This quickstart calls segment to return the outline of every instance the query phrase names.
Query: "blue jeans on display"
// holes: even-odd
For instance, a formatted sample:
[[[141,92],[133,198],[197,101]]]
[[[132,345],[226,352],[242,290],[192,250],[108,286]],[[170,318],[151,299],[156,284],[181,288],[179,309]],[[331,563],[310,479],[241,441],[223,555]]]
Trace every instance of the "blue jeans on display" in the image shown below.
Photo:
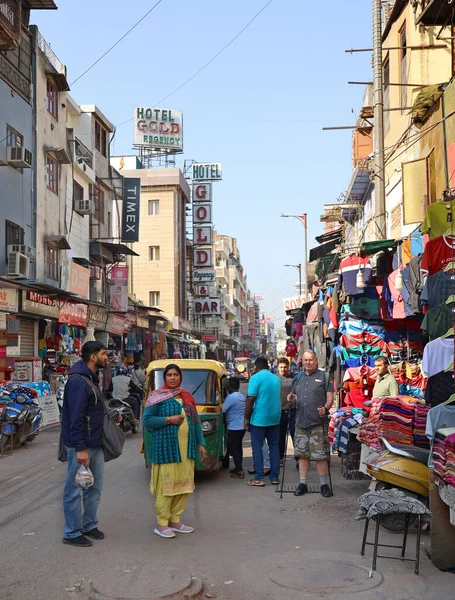
[[[280,471],[279,442],[279,433],[280,429],[279,425],[268,427],[261,427],[250,425],[250,431],[256,480],[264,481],[264,460],[263,445],[266,438],[270,455],[270,469],[271,467],[270,478],[273,481],[279,479]]]
[[[102,448],[87,448],[90,460],[89,467],[94,477],[94,483],[90,488],[83,490],[77,487],[75,480],[76,474],[80,466],[77,461],[77,453],[75,449],[70,447],[66,447],[67,455],[67,472],[63,495],[63,508],[65,520],[64,531],[64,537],[69,539],[77,537],[96,528],[98,523],[97,512],[100,500],[103,482],[104,466],[104,454]]]

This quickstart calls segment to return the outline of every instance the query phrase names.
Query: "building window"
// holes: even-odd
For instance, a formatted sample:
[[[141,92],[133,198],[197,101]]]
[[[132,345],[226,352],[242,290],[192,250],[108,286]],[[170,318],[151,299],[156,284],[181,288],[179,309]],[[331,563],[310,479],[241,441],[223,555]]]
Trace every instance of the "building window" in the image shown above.
[[[107,150],[108,146],[108,134],[107,130],[103,128],[101,124],[97,121],[95,121],[95,147],[104,157],[108,156]]]
[[[149,292],[149,303],[151,307],[159,307],[160,303],[160,292],[158,291],[153,291]]]
[[[390,112],[386,109],[390,109],[390,61],[388,55],[384,61],[383,68],[383,87],[384,93],[383,97],[384,105],[384,132],[386,136],[390,129]]]
[[[50,79],[47,79],[47,87],[46,106],[47,110],[54,118],[58,120],[58,93],[57,89]]]
[[[105,194],[103,189],[99,186],[94,185],[90,184],[89,191],[90,199],[94,201],[95,205],[95,214],[94,216],[98,223],[103,224],[105,223]]]
[[[160,247],[158,246],[150,246],[149,249],[149,260],[152,261],[159,261],[160,259]]]
[[[8,245],[24,245],[24,229],[17,224],[9,220],[5,220],[5,254],[7,257],[8,251]]]
[[[46,245],[46,277],[55,281],[59,281],[59,252],[57,248],[51,245]]]
[[[80,185],[75,181],[73,181],[73,195],[74,205],[75,203],[76,207],[79,200],[84,200],[84,191],[82,186]]]
[[[148,215],[151,216],[157,216],[159,213],[159,200],[149,200],[148,203]]]
[[[46,183],[48,188],[56,194],[58,194],[58,161],[48,154],[46,156]]]
[[[7,125],[6,130],[6,143],[7,147],[23,147],[23,136],[20,134],[13,128],[9,125]]]
[[[408,93],[408,89],[406,85],[407,83],[407,48],[406,27],[406,23],[405,21],[399,33],[400,59],[400,85],[401,83],[400,92],[401,108],[405,109],[407,105]]]

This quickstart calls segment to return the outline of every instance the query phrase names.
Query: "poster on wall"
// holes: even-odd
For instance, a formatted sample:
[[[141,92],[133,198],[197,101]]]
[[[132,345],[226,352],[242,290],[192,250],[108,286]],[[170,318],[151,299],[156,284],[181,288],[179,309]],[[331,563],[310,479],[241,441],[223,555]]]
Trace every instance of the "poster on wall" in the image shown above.
[[[127,312],[128,308],[128,267],[113,267],[111,271],[111,277],[112,285],[110,302],[110,306],[115,310],[119,312]]]

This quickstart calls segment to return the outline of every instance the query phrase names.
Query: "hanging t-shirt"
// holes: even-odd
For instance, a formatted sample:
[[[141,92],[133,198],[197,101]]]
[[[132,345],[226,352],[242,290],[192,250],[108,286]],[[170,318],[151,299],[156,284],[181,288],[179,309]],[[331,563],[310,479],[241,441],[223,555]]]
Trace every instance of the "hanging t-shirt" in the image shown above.
[[[455,385],[453,370],[449,371],[450,372],[441,371],[429,377],[425,391],[425,401],[433,407],[441,404],[448,400],[449,398],[455,391],[454,385]]]
[[[430,309],[446,301],[450,295],[455,294],[455,273],[451,273],[443,271],[440,271],[427,278],[421,296],[421,300],[424,305],[428,305]]]
[[[395,285],[395,280],[398,273],[398,269],[390,274],[388,278],[389,289],[393,299],[393,308],[392,317],[395,319],[403,319],[406,317],[404,299],[400,289],[399,291]]]
[[[453,321],[455,318],[455,313],[452,312],[451,306],[444,303],[431,309],[426,313],[421,326],[423,334],[431,340],[434,340],[446,334],[452,326]]]
[[[426,245],[421,264],[421,271],[427,275],[432,275],[445,268],[451,261],[455,261],[455,237],[445,236],[441,236],[430,240]]]
[[[425,216],[422,226],[422,233],[428,233],[430,240],[434,239],[445,234],[450,229],[453,223],[455,234],[455,203],[450,201],[438,201],[428,206],[425,212]]]
[[[442,428],[455,427],[455,405],[447,405],[441,404],[429,410],[427,417],[425,434],[430,438],[431,446],[428,467],[433,468],[432,451],[434,439],[437,430]]]
[[[355,254],[351,254],[351,255],[342,260],[339,267],[338,286],[340,290],[342,285],[346,294],[346,295],[363,294],[365,289],[356,287],[357,273],[361,270],[363,274],[365,285],[369,281],[372,275],[372,268],[368,257],[360,257]]]
[[[454,360],[455,349],[454,348],[455,340],[452,338],[445,339],[437,338],[426,345],[424,350],[422,364],[422,370],[427,377],[434,375],[447,368]]]

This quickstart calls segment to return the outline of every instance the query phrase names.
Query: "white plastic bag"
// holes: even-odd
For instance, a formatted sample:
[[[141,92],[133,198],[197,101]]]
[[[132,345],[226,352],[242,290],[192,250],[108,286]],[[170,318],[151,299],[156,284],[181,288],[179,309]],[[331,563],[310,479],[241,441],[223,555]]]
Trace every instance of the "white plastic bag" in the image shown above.
[[[79,488],[83,489],[87,489],[94,484],[94,477],[90,469],[81,464],[76,474],[76,484]]]

